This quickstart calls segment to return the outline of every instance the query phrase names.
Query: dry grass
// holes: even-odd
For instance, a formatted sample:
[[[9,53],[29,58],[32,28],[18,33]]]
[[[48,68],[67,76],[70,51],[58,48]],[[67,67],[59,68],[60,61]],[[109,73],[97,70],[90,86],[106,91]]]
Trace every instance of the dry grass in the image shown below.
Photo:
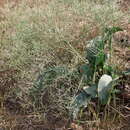
[[[96,36],[101,34],[104,28],[110,26],[120,25],[125,16],[127,18],[127,14],[123,13],[119,10],[118,6],[115,1],[99,3],[95,4],[95,3],[88,0],[78,1],[80,0],[36,0],[38,1],[33,0],[27,1],[23,0],[16,5],[13,3],[9,3],[4,6],[5,7],[0,9],[1,12],[0,17],[0,40],[1,38],[0,47],[0,64],[1,70],[5,70],[9,69],[14,68],[19,71],[19,79],[15,91],[6,97],[6,102],[5,107],[9,108],[7,113],[6,108],[4,108],[1,118],[2,125],[6,125],[2,122],[6,122],[7,127],[12,127],[13,130],[18,123],[21,125],[19,129],[29,129],[28,123],[23,121],[19,121],[20,117],[11,119],[13,116],[8,120],[7,114],[13,113],[15,112],[10,110],[14,109],[15,110],[20,109],[20,112],[16,113],[16,115],[23,114],[28,121],[28,117],[29,118],[31,125],[30,129],[34,129],[36,123],[40,126],[48,121],[51,128],[51,124],[56,124],[55,127],[58,127],[59,120],[62,120],[61,123],[65,121],[68,122],[69,118],[68,111],[68,107],[71,101],[75,95],[78,91],[77,87],[81,87],[80,85],[79,78],[77,81],[76,77],[64,77],[60,76],[48,87],[46,91],[41,93],[37,106],[30,98],[29,89],[32,88],[35,81],[39,74],[42,73],[43,69],[50,64],[54,64],[54,66],[59,66],[63,65],[70,68],[70,72],[82,61],[82,57],[86,40],[92,39]],[[92,124],[92,120],[99,120],[100,116],[96,112],[97,116],[93,115],[90,121],[89,118],[90,126],[88,122],[89,128]],[[96,128],[100,128],[99,123]],[[12,125],[8,124],[13,121]],[[70,58],[68,62],[68,57]],[[45,128],[47,126],[42,126]],[[102,127],[106,125],[100,126]]]

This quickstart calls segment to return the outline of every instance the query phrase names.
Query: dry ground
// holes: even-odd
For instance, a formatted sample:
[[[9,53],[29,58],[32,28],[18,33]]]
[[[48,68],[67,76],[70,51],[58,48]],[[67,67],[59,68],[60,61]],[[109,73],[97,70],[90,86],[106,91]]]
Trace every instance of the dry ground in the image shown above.
[[[42,115],[40,116],[35,113],[31,115],[27,113],[26,114],[26,110],[23,110],[19,112],[23,106],[21,106],[21,99],[17,98],[15,99],[7,99],[4,105],[6,106],[8,111],[2,110],[0,111],[1,115],[0,124],[2,126],[1,129],[6,130],[10,129],[13,130],[68,130],[88,130],[88,129],[92,130],[96,130],[97,127],[93,128],[89,128],[91,125],[86,126],[84,122],[83,124],[85,125],[78,125],[78,122],[71,122],[71,120],[66,118],[67,117],[56,117],[56,114],[54,117],[51,115],[51,110],[50,113],[48,115],[48,120],[46,121],[41,121],[44,115]],[[4,85],[2,87],[1,85],[0,91],[2,92],[1,95],[4,95],[5,87],[5,85],[8,92],[10,89],[10,85],[15,88],[17,84],[17,81],[15,80],[19,71],[18,71],[14,69],[10,70],[0,71],[0,84]],[[99,121],[98,120],[94,122],[90,122],[90,124],[92,123],[98,126],[101,125],[100,129],[101,128],[105,130],[105,129],[107,125],[107,129],[114,130],[119,129],[124,130],[128,130],[130,129],[129,124],[130,119],[126,121],[124,118],[125,121],[120,123],[121,124],[114,126],[116,125],[111,126],[111,128],[108,127],[114,123],[111,123],[109,124],[109,121],[103,123]],[[121,8],[123,11],[127,11],[129,6],[128,5],[129,1],[127,1],[123,0],[126,2],[121,3]],[[90,39],[94,37],[98,34],[97,28],[94,28],[89,37]],[[129,31],[130,31],[129,25],[128,23],[126,24],[125,25],[124,22],[122,26]],[[129,110],[126,108],[124,108],[124,111],[125,115],[129,115],[130,114],[130,110]],[[0,0],[0,4],[3,6],[7,1],[5,0]],[[55,108],[52,112],[53,113],[55,113]],[[18,0],[15,0],[15,2],[18,2]],[[17,113],[23,113],[21,114],[16,114]],[[14,115],[15,112],[16,115]],[[89,122],[86,123],[89,124]],[[120,122],[116,123],[118,124]],[[125,118],[127,117],[122,117]],[[10,1],[12,0],[8,0]]]

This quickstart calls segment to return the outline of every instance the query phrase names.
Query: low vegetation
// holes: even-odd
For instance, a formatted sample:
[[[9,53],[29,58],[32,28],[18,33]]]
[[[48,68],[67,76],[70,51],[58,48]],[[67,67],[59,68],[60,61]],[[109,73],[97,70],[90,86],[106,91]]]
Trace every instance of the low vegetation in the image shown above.
[[[130,78],[129,57],[128,53],[130,48],[129,39],[118,41],[118,45],[113,37],[117,32],[121,32],[125,31],[129,22],[128,12],[123,12],[116,0],[111,1],[103,0],[96,1],[92,0],[34,0],[28,1],[24,0],[18,3],[8,3],[3,7],[1,7],[0,22],[0,68],[0,115],[0,127],[7,129],[40,129],[74,129],[119,129],[124,128],[129,129],[129,103]],[[128,43],[126,47],[125,41]]]

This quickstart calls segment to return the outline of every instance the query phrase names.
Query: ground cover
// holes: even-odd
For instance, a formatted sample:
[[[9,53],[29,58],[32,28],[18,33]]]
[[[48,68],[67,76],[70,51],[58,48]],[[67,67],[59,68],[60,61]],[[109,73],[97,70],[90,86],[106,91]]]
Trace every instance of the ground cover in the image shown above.
[[[130,34],[129,1],[123,1],[119,2],[115,1],[93,1],[85,0],[81,1],[77,0],[38,0],[36,1],[32,0],[28,1],[24,0],[19,2],[12,1],[2,2],[2,6],[0,10],[0,63],[0,111],[1,115],[0,122],[1,129],[12,129],[21,130],[25,129],[29,130],[42,129],[62,129],[90,130],[103,129],[118,129],[129,129],[130,113],[130,83],[129,70],[130,66],[129,57]],[[105,96],[100,93],[97,94],[97,85],[99,88],[99,81],[104,74],[108,75],[117,82],[110,86],[105,87],[114,88],[110,94],[105,90]],[[88,97],[92,96],[92,100],[88,103]],[[88,85],[89,86],[94,89],[87,90]],[[91,42],[95,46],[88,46]],[[96,84],[96,89],[92,86]],[[72,108],[72,104],[74,104],[74,108]],[[77,102],[79,103],[77,108]]]

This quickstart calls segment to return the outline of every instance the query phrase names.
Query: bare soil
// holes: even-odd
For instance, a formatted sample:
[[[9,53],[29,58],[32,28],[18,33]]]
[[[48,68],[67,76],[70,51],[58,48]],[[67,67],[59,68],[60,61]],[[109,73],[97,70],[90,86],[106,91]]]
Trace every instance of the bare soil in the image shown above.
[[[19,2],[21,0],[0,0],[0,6],[2,6],[3,8],[4,4],[5,4],[9,2],[14,2],[15,4]]]

